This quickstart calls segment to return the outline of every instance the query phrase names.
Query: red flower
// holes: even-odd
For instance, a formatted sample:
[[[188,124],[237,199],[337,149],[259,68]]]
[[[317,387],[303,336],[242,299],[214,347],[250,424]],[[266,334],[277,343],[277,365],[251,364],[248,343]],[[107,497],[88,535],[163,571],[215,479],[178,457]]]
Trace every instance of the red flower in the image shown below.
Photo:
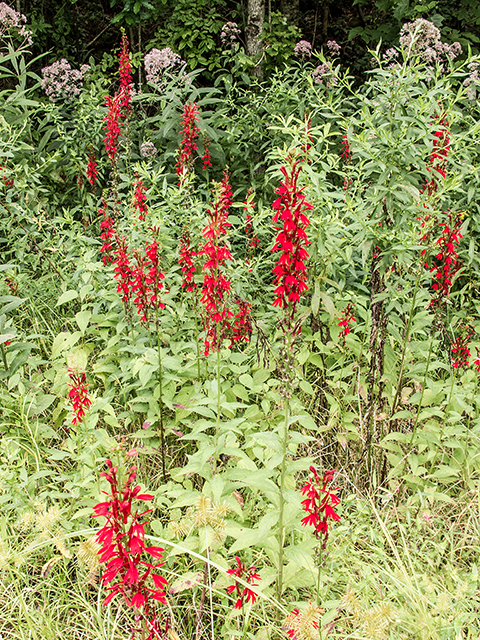
[[[209,146],[210,142],[208,136],[206,132],[205,131],[203,135],[204,153],[202,159],[203,165],[203,169],[205,169],[212,166],[210,153],[209,152]]]
[[[186,288],[187,292],[192,292],[195,287],[197,286],[194,280],[194,276],[196,275],[197,268],[194,260],[197,256],[196,252],[190,245],[190,234],[188,229],[184,230],[180,239],[180,253],[179,264],[181,267],[181,271],[183,275],[182,288]]]
[[[284,224],[279,232],[272,251],[282,251],[273,272],[275,276],[275,299],[272,305],[289,309],[292,319],[295,312],[296,304],[308,288],[307,281],[307,268],[305,262],[309,256],[305,248],[309,243],[306,232],[309,221],[305,212],[313,209],[312,205],[306,201],[304,194],[297,184],[299,174],[301,169],[297,160],[293,165],[289,174],[284,166],[281,170],[285,178],[275,192],[280,196],[273,204],[273,208],[277,211],[273,219],[274,223],[280,221]]]
[[[446,178],[447,158],[450,148],[450,140],[448,132],[449,123],[446,118],[446,114],[434,116],[438,121],[435,126],[439,128],[434,132],[433,149],[430,155],[429,160],[430,167],[426,167],[429,172],[436,171],[442,178]],[[429,196],[437,191],[437,187],[436,174],[433,174],[430,181],[427,180],[424,186],[421,190],[422,194],[426,189]]]
[[[182,121],[183,127],[180,132],[183,136],[178,150],[176,168],[176,172],[179,177],[179,187],[183,184],[187,175],[193,168],[193,164],[195,159],[193,154],[198,149],[196,141],[199,135],[200,130],[196,124],[199,120],[199,110],[196,103],[191,104],[190,102],[184,105],[183,110],[183,117]]]
[[[148,209],[146,203],[146,195],[145,190],[142,179],[140,177],[134,184],[135,191],[134,194],[134,208],[139,211],[139,220],[144,220],[144,216],[148,215]]]
[[[165,307],[159,296],[159,292],[163,287],[164,274],[160,270],[158,247],[157,239],[154,239],[151,244],[147,245],[144,256],[135,251],[135,256],[137,264],[136,268],[132,270],[130,285],[130,293],[135,295],[134,303],[143,322],[148,322],[148,311],[151,309],[155,310]]]
[[[256,567],[252,566],[247,569],[244,563],[240,561],[239,557],[235,555],[236,567],[232,568],[227,571],[228,574],[240,578],[253,587],[257,587],[259,584],[254,581],[260,581],[260,575],[255,573]],[[238,597],[235,606],[236,609],[241,609],[243,606],[245,598],[247,602],[255,603],[257,597],[256,593],[247,587],[243,588],[236,580],[235,584],[227,588],[227,593],[231,593],[235,591]]]
[[[135,486],[136,467],[132,467],[127,471],[128,476],[121,488],[119,485],[117,471],[110,460],[106,460],[108,471],[101,473],[110,485],[111,494],[104,492],[110,498],[105,502],[101,502],[94,507],[94,517],[104,516],[107,520],[95,538],[100,545],[99,561],[106,564],[101,580],[109,593],[103,602],[106,606],[116,595],[122,595],[127,606],[137,609],[150,634],[148,638],[160,638],[160,631],[157,627],[157,619],[153,607],[152,600],[166,604],[165,593],[166,580],[156,570],[165,563],[161,562],[152,563],[151,559],[162,559],[163,548],[145,545],[145,522],[140,519],[152,510],[148,510],[139,514],[132,506],[134,500],[151,501],[153,496],[146,494],[140,494],[140,486]]]
[[[111,252],[113,248],[112,239],[115,237],[114,220],[107,215],[107,203],[104,197],[102,200],[102,206],[99,210],[99,215],[103,216],[100,225],[100,232],[101,230],[100,238],[104,241],[103,245],[99,251],[103,254],[102,259],[104,265],[109,264],[113,259]]]
[[[313,475],[313,480],[310,481],[299,491],[308,497],[301,503],[303,510],[309,514],[301,520],[301,524],[305,526],[312,525],[315,529],[315,534],[318,539],[323,538],[322,548],[325,550],[328,538],[328,519],[339,521],[340,517],[333,509],[341,502],[336,494],[337,488],[328,490],[327,487],[332,480],[337,470],[325,471],[322,482],[314,466],[310,466],[310,470]]]
[[[251,304],[239,298],[234,301],[238,305],[239,309],[235,315],[232,327],[232,342],[240,342],[242,341],[249,342],[252,331],[251,316]]]
[[[82,421],[85,414],[85,410],[89,408],[92,403],[88,395],[88,386],[85,372],[81,373],[70,372],[69,376],[72,382],[69,384],[70,390],[68,396],[71,401],[73,410],[75,415],[71,423],[74,425]]]
[[[232,195],[229,180],[229,173],[225,170],[222,183],[216,186],[212,208],[208,210],[209,222],[203,231],[203,236],[207,241],[199,253],[206,256],[206,261],[203,267],[204,279],[201,295],[201,301],[205,308],[204,322],[205,334],[205,355],[209,355],[210,349],[218,352],[229,326],[229,318],[233,317],[233,313],[228,307],[227,297],[230,292],[231,284],[224,275],[222,269],[228,260],[232,259],[226,238],[228,229],[231,225],[227,220],[231,204]]]
[[[5,186],[10,188],[13,187],[13,179],[7,177],[7,175],[5,173],[5,168],[2,166],[0,166],[0,170],[2,174],[1,178]]]
[[[356,321],[354,314],[354,306],[352,303],[348,303],[346,307],[340,313],[344,314],[344,318],[336,325],[342,327],[340,334],[343,338],[343,344],[345,344],[345,336],[349,334],[351,330],[350,324]]]
[[[107,134],[104,140],[107,153],[112,163],[116,164],[116,158],[118,151],[118,142],[119,138],[122,134],[120,129],[122,116],[121,111],[121,97],[116,93],[113,98],[110,95],[105,97],[105,104],[109,110],[108,114],[103,119],[106,123],[103,129],[107,131]]]
[[[480,351],[478,347],[475,347],[476,351],[477,358],[473,363],[479,373],[480,373]]]
[[[130,62],[129,43],[124,29],[122,27],[122,35],[119,62],[120,89],[119,100],[123,117],[127,117],[131,112],[131,107],[132,99],[131,95],[132,75]]]
[[[115,278],[118,282],[117,289],[117,293],[122,293],[122,300],[125,305],[129,303],[132,291],[133,283],[135,276],[135,270],[130,261],[130,255],[128,252],[128,248],[125,236],[121,239],[117,238],[117,247],[114,253],[115,257],[114,261],[115,265]]]
[[[434,296],[431,303],[432,305],[441,304],[448,296],[450,292],[454,275],[460,267],[456,247],[462,238],[460,231],[462,226],[462,217],[458,214],[447,213],[448,218],[448,222],[436,222],[436,226],[442,230],[441,236],[435,240],[434,244],[437,248],[433,260],[433,267],[426,266],[433,274],[433,282],[431,286]],[[428,232],[421,238],[427,240],[431,232]],[[421,253],[425,254],[426,250]]]
[[[318,638],[319,623],[322,612],[320,608],[309,602],[301,611],[297,608],[287,615],[285,620],[284,627],[288,637],[294,640],[301,640],[304,638]]]
[[[469,345],[475,334],[473,327],[469,324],[464,325],[460,324],[458,327],[458,332],[459,336],[453,343],[451,348],[452,358],[452,367],[456,369],[461,369],[469,366],[469,359],[471,355]],[[477,349],[477,355],[478,353],[478,347]],[[476,366],[477,362],[474,363]]]
[[[348,164],[351,160],[352,154],[349,143],[348,136],[347,134],[344,134],[342,138],[342,144],[343,148],[342,155],[346,164]]]
[[[147,271],[147,275],[146,282],[149,288],[149,304],[152,309],[163,309],[165,306],[159,297],[159,293],[163,286],[164,275],[161,270],[160,263],[159,246],[156,238],[154,238],[152,242],[145,247],[145,253],[148,261],[146,265]],[[156,236],[158,233],[158,229],[153,229]]]
[[[87,177],[89,182],[94,190],[95,190],[98,179],[98,173],[96,159],[94,150],[90,150],[88,157],[88,161],[86,171]]]

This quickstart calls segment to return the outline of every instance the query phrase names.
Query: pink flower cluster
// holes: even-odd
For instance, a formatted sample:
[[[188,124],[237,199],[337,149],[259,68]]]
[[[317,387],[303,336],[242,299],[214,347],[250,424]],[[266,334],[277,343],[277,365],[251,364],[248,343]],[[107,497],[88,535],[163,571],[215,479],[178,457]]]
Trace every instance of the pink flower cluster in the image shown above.
[[[297,57],[301,57],[302,59],[306,57],[310,58],[312,53],[312,47],[311,43],[305,40],[301,40],[295,44],[294,51],[294,55]]]
[[[66,59],[62,59],[42,69],[42,81],[41,86],[51,101],[56,101],[62,99],[70,101],[77,97],[82,90],[84,77],[90,69],[89,65],[82,65],[79,70],[73,69]]]
[[[26,28],[26,17],[13,9],[4,2],[0,2],[0,38],[4,38],[4,36],[9,35],[16,31],[19,36],[25,39],[25,40],[30,46],[33,42],[31,36],[33,32]]]
[[[327,62],[320,65],[316,68],[312,75],[313,80],[317,84],[325,84],[326,88],[330,88],[334,85],[338,84],[338,78],[334,73],[331,64]]]
[[[153,84],[157,89],[162,90],[164,85],[164,72],[173,72],[181,68],[185,63],[179,55],[173,52],[171,48],[168,47],[160,50],[155,48],[145,55],[144,64],[147,81]]]
[[[412,53],[420,55],[423,60],[428,63],[439,63],[440,70],[443,70],[442,57],[453,60],[462,53],[462,48],[459,42],[455,42],[450,45],[446,43],[442,43],[440,30],[431,22],[422,18],[418,18],[413,22],[404,24],[400,32],[400,45],[406,50],[412,51]]]
[[[221,30],[220,37],[223,46],[227,46],[231,45],[238,40],[239,35],[240,36],[241,32],[236,22],[228,22],[223,25]]]
[[[143,142],[140,148],[140,153],[142,157],[146,158],[150,157],[154,157],[157,153],[157,149],[153,143],[149,141]]]

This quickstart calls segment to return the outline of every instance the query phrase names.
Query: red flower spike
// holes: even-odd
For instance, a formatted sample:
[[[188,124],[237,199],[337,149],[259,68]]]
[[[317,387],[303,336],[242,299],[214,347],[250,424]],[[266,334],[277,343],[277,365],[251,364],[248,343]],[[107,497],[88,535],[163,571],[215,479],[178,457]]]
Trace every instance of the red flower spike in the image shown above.
[[[128,251],[128,247],[125,236],[121,239],[117,238],[117,247],[114,253],[115,257],[114,261],[115,267],[114,271],[115,273],[114,277],[118,282],[117,289],[117,293],[122,294],[122,300],[125,305],[129,304],[132,293],[134,280],[136,276],[135,270],[130,261],[131,256]]]
[[[181,123],[183,127],[180,131],[182,138],[177,154],[176,172],[179,177],[178,187],[182,186],[186,178],[187,174],[193,170],[193,164],[195,160],[194,154],[198,149],[196,141],[198,139],[200,131],[196,124],[200,119],[198,105],[189,103],[184,105],[183,110],[183,118]]]
[[[107,203],[104,197],[98,215],[102,215],[102,219],[100,223],[100,230],[101,232],[100,237],[104,243],[100,250],[102,257],[103,264],[106,265],[113,261],[112,251],[113,249],[112,239],[115,238],[114,220],[107,215]]]
[[[337,470],[326,471],[321,481],[316,468],[310,465],[310,470],[314,478],[306,484],[300,491],[307,498],[301,502],[303,510],[309,514],[301,520],[301,524],[305,526],[313,526],[315,529],[315,534],[318,540],[323,538],[322,549],[326,548],[329,533],[328,528],[328,520],[340,521],[340,517],[334,510],[337,505],[341,502],[336,493],[339,488],[331,489],[327,488],[334,476]]]
[[[151,308],[155,310],[165,308],[165,304],[161,301],[159,293],[163,287],[163,281],[165,277],[160,267],[160,261],[159,246],[156,238],[154,238],[151,243],[146,246],[145,251],[147,261],[146,265],[147,271],[147,275],[146,282],[149,289],[149,304]],[[154,229],[155,236],[158,234],[158,229]]]
[[[93,150],[89,152],[88,161],[86,171],[88,181],[94,190],[95,190],[97,184],[98,178],[98,172],[95,154]]]
[[[89,408],[92,403],[88,395],[88,385],[85,373],[80,373],[70,372],[69,376],[71,380],[69,384],[70,389],[68,396],[72,404],[72,408],[75,415],[72,421],[72,425],[82,422],[85,415],[85,410]]]
[[[475,347],[476,351],[477,358],[473,363],[479,373],[480,373],[480,351],[478,347]]]
[[[469,366],[469,360],[471,353],[469,345],[475,334],[474,328],[469,324],[460,324],[458,327],[458,332],[459,336],[452,344],[451,350],[452,356],[452,367],[455,369],[463,369]],[[473,362],[478,369],[477,361]],[[477,349],[477,356],[478,354],[478,347]]]
[[[251,314],[251,304],[239,298],[238,297],[235,301],[239,308],[237,312],[234,316],[234,319],[232,327],[232,342],[249,342],[252,331]]]
[[[228,574],[240,578],[253,587],[259,586],[259,582],[255,582],[261,580],[260,575],[255,573],[256,567],[252,566],[247,569],[244,563],[240,561],[239,557],[235,555],[236,566],[227,571]],[[247,587],[243,588],[236,580],[234,585],[227,587],[226,591],[230,594],[236,591],[238,598],[235,605],[235,609],[241,609],[243,606],[245,598],[247,602],[255,603],[257,597],[256,593]]]
[[[152,496],[140,493],[140,486],[134,486],[136,478],[136,467],[131,467],[127,478],[122,487],[119,486],[117,471],[110,460],[106,460],[109,471],[100,473],[110,485],[109,501],[97,504],[94,508],[94,517],[103,516],[107,520],[95,538],[100,545],[99,561],[106,564],[101,580],[109,593],[104,601],[104,605],[108,604],[118,595],[122,596],[127,606],[137,610],[136,623],[143,619],[150,638],[162,638],[152,600],[166,605],[166,596],[164,588],[167,584],[167,580],[154,571],[163,565],[163,562],[152,563],[145,560],[148,556],[162,560],[162,548],[145,546],[145,523],[139,519],[151,511],[149,510],[140,515],[133,507],[133,500],[150,500]]]
[[[134,209],[139,212],[139,220],[143,221],[148,213],[146,202],[146,195],[145,190],[142,179],[140,177],[134,184]]]
[[[309,255],[305,248],[309,243],[306,232],[309,221],[306,212],[314,209],[312,205],[306,201],[305,196],[297,185],[300,169],[298,160],[293,165],[289,174],[285,167],[280,168],[285,178],[275,192],[280,196],[272,205],[276,212],[273,219],[274,224],[280,221],[284,224],[280,229],[274,245],[271,251],[282,252],[273,271],[275,277],[274,282],[276,286],[273,305],[282,308],[288,309],[292,321],[297,303],[308,288],[307,282],[307,270],[306,261]]]
[[[434,170],[431,180],[427,180],[424,186],[420,191],[422,194],[426,189],[428,196],[432,196],[437,191],[438,187],[437,181],[439,176],[446,179],[447,157],[450,150],[449,123],[446,118],[446,114],[434,116],[437,122],[432,124],[438,127],[434,132],[433,149],[429,159],[429,167],[426,168],[430,173]]]
[[[201,301],[205,308],[204,318],[205,340],[205,354],[207,357],[210,351],[218,351],[221,347],[224,338],[229,329],[229,320],[234,314],[228,307],[227,297],[231,289],[231,282],[224,277],[223,268],[228,260],[232,259],[227,240],[228,229],[231,225],[227,221],[232,200],[231,188],[229,182],[229,173],[225,170],[222,183],[216,186],[212,208],[208,210],[209,222],[203,231],[203,237],[207,240],[198,254],[207,256],[203,267],[204,279],[201,295]]]
[[[116,93],[113,98],[110,95],[105,97],[105,104],[109,110],[108,114],[103,119],[105,123],[104,129],[107,133],[104,139],[106,151],[111,161],[115,166],[118,150],[118,144],[119,138],[122,134],[120,129],[122,117],[121,108],[121,97]]]
[[[458,258],[457,247],[462,237],[460,231],[463,223],[461,214],[453,214],[447,212],[448,222],[442,222],[436,221],[436,227],[441,228],[441,235],[434,242],[435,252],[432,268],[426,262],[424,267],[428,268],[433,275],[433,281],[431,287],[433,295],[431,306],[439,305],[443,304],[448,297],[452,286],[454,276],[460,267],[460,262]],[[430,241],[431,230],[428,230],[421,238],[422,243]],[[424,228],[427,217],[421,226]],[[426,249],[421,254],[425,255]]]
[[[183,275],[182,288],[185,288],[188,292],[192,292],[195,287],[197,286],[194,280],[197,270],[197,266],[194,261],[197,256],[196,252],[190,245],[190,234],[187,228],[182,233],[180,240],[180,251],[179,264],[181,267],[181,271]]]
[[[208,136],[206,132],[205,131],[203,135],[204,153],[202,157],[203,169],[207,169],[207,168],[212,166],[210,153],[209,152],[209,148],[210,142]]]
[[[119,101],[122,115],[125,119],[130,114],[132,109],[131,105],[132,101],[131,90],[131,86],[133,81],[130,61],[129,44],[125,30],[122,28],[122,33],[121,46],[119,60],[119,68],[120,84]]]
[[[343,339],[343,345],[345,345],[345,338],[351,331],[351,323],[356,321],[354,313],[354,306],[352,303],[348,303],[347,305],[341,312],[345,317],[336,325],[341,327],[340,335]]]

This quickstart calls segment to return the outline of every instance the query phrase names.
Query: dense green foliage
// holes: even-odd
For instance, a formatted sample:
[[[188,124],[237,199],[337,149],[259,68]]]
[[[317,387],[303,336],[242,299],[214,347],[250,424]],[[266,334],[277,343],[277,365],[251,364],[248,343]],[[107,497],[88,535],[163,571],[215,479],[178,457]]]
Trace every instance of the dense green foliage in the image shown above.
[[[144,2],[113,5],[115,25],[156,25],[149,44],[179,51],[186,65],[168,65],[154,83],[139,51],[130,56],[141,79],[115,139],[114,102],[122,98],[117,73],[108,75],[108,58],[93,60],[70,85],[42,84],[41,65],[16,33],[2,34],[0,144],[0,499],[4,515],[0,529],[0,634],[9,638],[126,638],[144,615],[119,596],[103,608],[106,591],[94,536],[104,523],[91,515],[108,487],[104,463],[111,458],[124,479],[134,459],[140,483],[153,498],[144,517],[149,541],[165,548],[161,572],[168,581],[166,604],[156,604],[167,638],[389,638],[442,639],[479,637],[478,590],[480,443],[479,204],[478,60],[471,52],[455,57],[437,45],[438,59],[426,61],[421,29],[388,54],[383,44],[367,54],[372,68],[362,85],[350,73],[341,56],[303,59],[290,56],[298,34],[293,24],[283,33],[281,15],[273,12],[262,81],[251,74],[252,64],[237,41],[227,53],[219,48],[217,36],[225,18],[241,16],[241,7],[184,2],[161,6]],[[277,235],[288,216],[279,199],[287,194],[307,214],[308,259],[298,257],[292,278],[309,286],[297,302],[274,306],[273,270],[278,263]],[[321,476],[333,468],[337,518],[328,522],[328,537],[302,522],[312,465]],[[371,43],[382,33],[398,39],[400,21],[423,15],[423,8],[380,2],[366,6],[356,37]],[[68,37],[69,5],[64,5],[54,31],[36,17],[32,38],[39,54],[63,30],[50,63],[71,51],[81,65],[91,52]],[[236,558],[258,572],[257,600],[236,608],[231,569]],[[430,2],[428,8],[461,27],[469,21],[472,30],[462,36],[475,42],[475,8],[464,2],[453,17],[446,2]],[[230,283],[219,311],[233,316],[223,326],[205,305],[208,277]],[[198,106],[198,149],[187,153],[186,113]],[[188,238],[196,268],[189,292],[180,260]],[[351,28],[338,18],[338,42],[353,41]],[[232,319],[246,301],[251,312],[235,325]],[[161,258],[152,276],[152,246],[156,241]],[[100,6],[74,6],[91,17]],[[90,184],[91,165],[94,156],[99,177]],[[225,214],[212,223],[213,213],[225,206]],[[201,163],[209,148],[212,166]],[[395,24],[384,21],[393,8]],[[146,639],[145,627],[132,636]]]

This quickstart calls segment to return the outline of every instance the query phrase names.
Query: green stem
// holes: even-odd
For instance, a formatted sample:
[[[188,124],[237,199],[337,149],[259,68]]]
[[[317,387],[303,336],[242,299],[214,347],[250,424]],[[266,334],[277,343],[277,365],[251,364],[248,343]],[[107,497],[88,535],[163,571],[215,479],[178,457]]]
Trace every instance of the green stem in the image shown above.
[[[217,416],[215,434],[215,454],[214,459],[213,474],[215,474],[218,460],[218,445],[220,425],[220,413],[221,409],[220,404],[221,397],[220,378],[220,351],[218,348],[217,353]]]
[[[201,380],[200,359],[199,335],[198,328],[197,309],[197,305],[195,300],[194,316],[195,318],[195,332],[196,336],[197,356],[197,366],[198,380]]]
[[[162,465],[163,479],[166,483],[165,449],[165,439],[163,419],[163,398],[162,375],[162,370],[161,351],[159,331],[158,309],[157,311],[156,324],[157,341],[158,359],[158,370],[159,392],[159,414],[161,445]]]
[[[403,374],[405,366],[405,358],[407,346],[409,340],[413,317],[419,285],[420,280],[421,270],[419,269],[417,276],[409,315],[407,323],[402,354],[401,359],[401,363],[399,376],[396,391],[392,405],[390,419],[394,415],[396,406],[401,392],[403,380]]]
[[[1,345],[2,356],[5,370],[6,371],[8,371],[8,364],[6,356],[5,345],[3,342]]]
[[[286,469],[286,460],[288,433],[289,407],[288,398],[285,398],[285,406],[284,408],[285,414],[282,443],[282,457],[280,478],[279,507],[279,540],[278,563],[277,594],[277,600],[280,602],[283,590],[283,567],[284,545],[284,505],[285,503],[284,492]]]
[[[412,435],[409,443],[409,447],[411,447],[415,436],[421,409],[422,399],[423,401],[424,392],[426,384],[426,380],[429,368],[432,353],[433,349],[433,343],[434,339],[432,335],[430,343],[429,349],[425,371],[423,379],[421,394],[420,399],[418,404],[417,413],[412,431]]]

